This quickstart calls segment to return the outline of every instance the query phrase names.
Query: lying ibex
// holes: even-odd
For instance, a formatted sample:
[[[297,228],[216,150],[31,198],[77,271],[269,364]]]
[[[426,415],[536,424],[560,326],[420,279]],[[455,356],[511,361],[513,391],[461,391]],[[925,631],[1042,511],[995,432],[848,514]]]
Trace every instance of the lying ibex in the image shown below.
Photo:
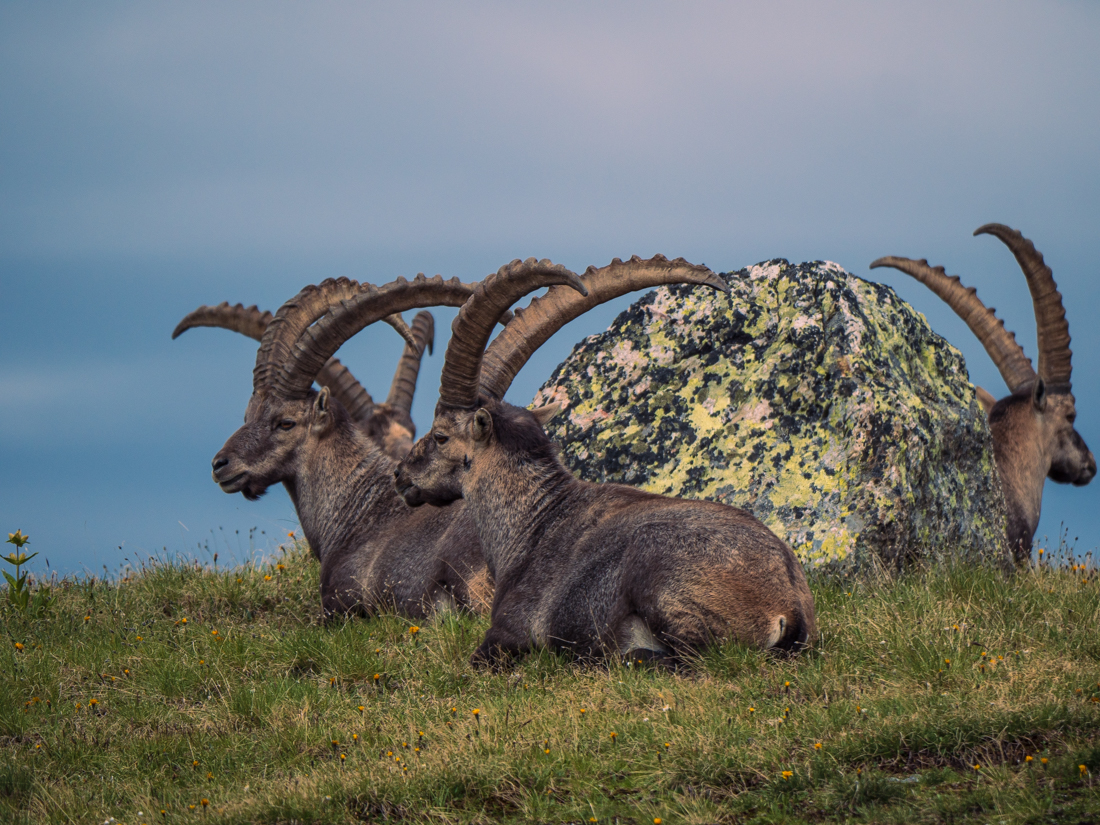
[[[471,523],[440,507],[412,513],[394,493],[390,479],[395,461],[352,417],[326,384],[318,393],[310,387],[325,367],[333,375],[330,357],[341,343],[366,325],[415,306],[438,304],[461,306],[472,290],[458,281],[419,277],[411,283],[403,280],[383,289],[342,279],[307,287],[282,307],[264,329],[253,375],[254,390],[243,423],[213,459],[213,477],[224,491],[256,500],[273,484],[283,482],[295,506],[303,532],[320,564],[322,606],[326,615],[391,608],[418,619],[436,608],[452,605],[478,610],[491,599],[491,586]],[[312,324],[333,306],[342,307],[366,296],[391,296],[395,291],[405,297],[407,303],[368,318],[347,333],[320,358]],[[368,408],[358,393],[352,393],[348,402],[358,412]],[[350,384],[345,380],[338,385],[346,391]]]
[[[969,326],[994,362],[1012,393],[998,401],[980,387],[977,395],[987,413],[994,444],[994,457],[1004,492],[1008,517],[1006,538],[1018,564],[1029,561],[1032,543],[1039,520],[1045,478],[1081,486],[1089,483],[1096,474],[1096,460],[1074,427],[1076,402],[1071,391],[1071,362],[1070,337],[1062,300],[1050,270],[1032,243],[1019,232],[1001,224],[986,224],[973,234],[992,234],[1005,243],[1015,256],[1030,287],[1036,319],[1038,346],[1038,373],[1002,321],[978,299],[975,288],[964,288],[957,276],[947,276],[943,267],[930,267],[926,261],[889,256],[875,260],[870,267],[892,266],[922,282],[946,302]]]
[[[544,408],[531,412],[500,400],[524,355],[530,326],[555,312],[583,312],[593,269],[582,280],[564,268],[531,262],[506,268],[482,282],[453,323],[433,426],[398,466],[395,483],[409,504],[445,504],[461,497],[475,520],[483,552],[496,583],[489,631],[472,658],[476,665],[492,664],[537,646],[569,651],[580,658],[620,652],[628,656],[672,662],[680,655],[717,640],[732,638],[764,648],[800,650],[816,632],[813,600],[799,562],[787,546],[751,514],[725,505],[663,497],[621,485],[578,482],[563,465],[540,423],[553,413]],[[485,352],[496,316],[524,294],[550,284],[565,284],[581,294],[557,286],[516,317]],[[702,283],[728,291],[725,283],[704,268],[657,258],[649,264],[695,269]],[[605,269],[605,278],[629,277],[631,265],[616,261]]]
[[[446,507],[408,508],[392,486],[396,462],[361,431],[327,388],[313,392],[310,384],[343,343],[366,326],[399,311],[427,305],[462,305],[472,290],[458,281],[419,277],[411,282],[400,280],[382,287],[330,281],[306,289],[281,309],[265,330],[254,373],[254,390],[243,425],[213,459],[213,476],[226,492],[257,498],[272,484],[282,482],[291,494],[304,534],[321,563],[321,601],[327,614],[392,607],[417,619],[436,607],[451,604],[472,608],[488,607],[492,588],[471,518],[460,501]],[[699,283],[699,273],[689,269],[638,262],[629,266],[633,278],[621,279],[609,289],[597,278],[594,291],[602,302],[629,291],[667,283]],[[534,328],[517,366],[572,316],[563,315]]]
[[[327,386],[333,396],[370,437],[376,440],[390,457],[401,459],[411,448],[415,435],[415,426],[411,417],[411,407],[424,348],[431,352],[434,344],[434,321],[431,313],[422,310],[414,319],[411,329],[406,333],[399,315],[386,320],[406,337],[406,344],[393,379],[387,401],[377,405],[367,391],[338,359],[331,357],[314,379],[318,386]],[[229,329],[259,341],[273,317],[270,312],[262,312],[254,305],[247,308],[240,304],[232,306],[225,302],[216,306],[202,306],[185,316],[172,333],[173,340],[189,329],[202,326]]]

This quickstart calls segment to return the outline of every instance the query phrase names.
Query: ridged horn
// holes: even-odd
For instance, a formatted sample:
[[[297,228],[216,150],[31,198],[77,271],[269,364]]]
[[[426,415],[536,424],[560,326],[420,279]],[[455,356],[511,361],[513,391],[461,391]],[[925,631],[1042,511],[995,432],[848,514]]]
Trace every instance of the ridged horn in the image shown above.
[[[314,378],[318,386],[329,388],[331,394],[347,411],[355,422],[365,424],[374,412],[375,403],[367,390],[337,358],[330,358]]]
[[[274,316],[269,311],[260,311],[257,306],[245,307],[239,303],[231,307],[226,301],[216,306],[202,306],[185,316],[173,331],[172,338],[176,338],[184,332],[195,327],[212,327],[228,329],[258,341],[262,340],[263,335]],[[356,422],[364,423],[371,415],[374,408],[373,400],[365,388],[339,360],[331,358],[321,369],[315,379],[319,386],[328,386],[333,396],[349,413]]]
[[[647,260],[634,256],[626,263],[616,258],[608,265],[598,269],[590,266],[580,278],[588,289],[587,297],[563,285],[552,287],[544,296],[534,298],[526,308],[516,310],[514,320],[492,341],[484,355],[481,368],[481,390],[485,394],[502,399],[518,373],[537,349],[566,324],[598,305],[631,292],[667,284],[686,283],[704,285],[728,293],[729,288],[725,281],[706,267],[692,264],[680,258],[670,261],[661,254]]]
[[[307,286],[280,308],[264,333],[258,353],[253,376],[254,390],[270,387],[303,332],[327,311],[330,305],[341,300],[352,298],[362,290],[364,286],[355,281],[343,277],[338,279],[327,279],[319,284]],[[400,315],[382,319],[395,328],[408,343],[415,345],[415,339]],[[309,378],[307,389],[321,369],[322,363]]]
[[[361,284],[358,294],[334,301],[315,324],[306,327],[272,379],[272,390],[288,398],[304,397],[318,369],[347,340],[366,326],[392,314],[419,307],[439,305],[461,307],[476,291],[472,285],[462,283],[456,278],[445,281],[438,275],[430,279],[421,274],[411,282],[402,278],[381,287]]]
[[[1016,341],[1013,333],[1007,330],[992,308],[986,307],[977,296],[975,287],[964,287],[958,276],[947,276],[943,267],[930,267],[925,259],[917,260],[887,255],[872,262],[870,269],[887,266],[900,270],[924,284],[945,302],[967,325],[979,340],[995,364],[1012,393],[1034,382],[1035,374],[1030,361]]]
[[[203,305],[185,316],[174,329],[171,336],[173,340],[189,329],[200,327],[212,327],[228,329],[242,334],[257,341],[261,340],[264,333],[274,316],[269,311],[260,311],[256,305],[245,308],[241,303],[231,306],[227,301],[215,306]]]
[[[1002,224],[992,223],[978,228],[973,235],[988,234],[998,238],[1010,249],[1023,271],[1031,293],[1036,323],[1038,354],[1037,372],[1047,385],[1058,387],[1070,385],[1072,371],[1069,329],[1062,298],[1053,277],[1052,271],[1045,263],[1042,255],[1030,240],[1024,237],[1020,232]]]
[[[504,311],[525,295],[544,286],[566,285],[586,296],[589,290],[577,275],[564,267],[545,260],[528,259],[524,261],[515,260],[484,279],[454,320],[442,371],[439,403],[447,407],[469,409],[477,404],[481,363],[492,329]]]
[[[387,400],[388,404],[407,426],[411,421],[411,408],[422,357],[426,348],[430,354],[434,348],[434,319],[431,313],[425,310],[418,313],[411,326],[412,332],[418,343],[418,347],[414,348],[406,345],[393,379]]]

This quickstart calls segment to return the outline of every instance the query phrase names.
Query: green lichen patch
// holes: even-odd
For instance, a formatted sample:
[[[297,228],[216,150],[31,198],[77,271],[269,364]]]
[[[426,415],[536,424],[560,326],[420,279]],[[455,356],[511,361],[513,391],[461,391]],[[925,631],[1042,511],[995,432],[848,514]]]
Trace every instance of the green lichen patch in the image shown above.
[[[889,287],[863,280],[826,261],[793,265],[780,258],[725,275],[731,295],[686,286],[662,287],[639,299],[605,331],[580,343],[540,390],[533,403],[559,402],[564,410],[546,429],[562,447],[563,460],[583,479],[629,483],[662,494],[715,500],[750,510],[790,544],[805,565],[864,561],[873,556],[894,565],[956,547],[977,557],[1003,559],[1004,502],[996,475],[990,434],[960,353],[930,329],[925,320]]]

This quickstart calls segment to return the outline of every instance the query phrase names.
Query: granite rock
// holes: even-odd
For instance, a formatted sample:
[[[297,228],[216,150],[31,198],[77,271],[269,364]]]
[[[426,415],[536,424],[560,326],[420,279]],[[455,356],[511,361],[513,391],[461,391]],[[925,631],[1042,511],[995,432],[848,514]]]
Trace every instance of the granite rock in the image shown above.
[[[751,511],[787,542],[806,566],[864,564],[875,558],[895,568],[914,560],[966,556],[1004,563],[1004,503],[995,469],[991,436],[961,354],[929,327],[925,319],[888,287],[863,280],[826,261],[792,265],[780,258],[725,275],[731,295],[684,286],[662,287],[639,299],[605,331],[578,344],[534,398],[534,405],[557,401],[565,408],[546,429],[562,447],[562,459],[582,479],[625,483],[663,494],[720,501]]]

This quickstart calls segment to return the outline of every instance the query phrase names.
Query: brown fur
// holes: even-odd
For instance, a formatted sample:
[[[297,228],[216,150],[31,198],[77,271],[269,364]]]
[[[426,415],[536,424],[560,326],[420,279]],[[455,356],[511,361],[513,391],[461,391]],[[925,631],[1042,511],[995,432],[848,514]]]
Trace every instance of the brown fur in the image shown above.
[[[415,427],[410,420],[406,421],[406,417],[386,403],[375,405],[366,421],[359,423],[365,433],[377,443],[387,455],[399,461],[411,450],[415,436]]]
[[[816,635],[813,600],[800,565],[788,547],[748,512],[720,504],[663,497],[620,485],[577,481],[559,461],[556,450],[531,412],[493,399],[474,410],[457,410],[438,405],[432,431],[418,442],[397,469],[397,486],[410,504],[446,503],[462,496],[474,520],[489,569],[496,581],[491,627],[474,656],[474,663],[492,663],[540,645],[586,657],[618,652],[649,659],[675,656],[730,637],[759,647],[796,651]]]
[[[492,589],[472,521],[461,501],[445,507],[409,508],[395,492],[392,481],[396,461],[360,429],[325,389],[303,400],[285,400],[270,392],[256,392],[249,402],[244,423],[213,459],[213,479],[228,493],[239,492],[255,500],[272,484],[283,483],[292,499],[305,536],[321,565],[321,599],[326,616],[391,609],[413,618],[423,618],[440,606],[451,605],[477,611],[485,610]]]
[[[925,284],[962,318],[989,354],[1012,393],[998,402],[987,390],[977,387],[977,399],[987,414],[993,438],[996,468],[1004,491],[1007,515],[1006,538],[1010,553],[1017,564],[1029,563],[1033,538],[1039,522],[1045,479],[1082,486],[1088,484],[1096,474],[1096,460],[1074,428],[1076,413],[1070,382],[1072,371],[1069,328],[1061,296],[1052,273],[1033,243],[1016,230],[1002,224],[985,224],[973,233],[998,237],[1014,255],[1027,281],[1035,313],[1038,353],[1038,371],[992,309],[984,305],[972,287],[965,287],[958,276],[948,276],[942,266],[930,267],[927,261],[888,256],[872,261],[871,268],[886,266],[896,268]]]
[[[1048,387],[1038,378],[1031,386],[997,401],[988,412],[989,423],[993,437],[995,461],[1004,492],[1008,517],[1006,537],[1017,564],[1026,564],[1030,559],[1032,544],[1040,517],[1044,482],[1047,477],[1059,483],[1069,483],[1079,486],[1088,484],[1096,474],[1095,457],[1074,427],[1076,415],[1074,396],[1068,390]]]

